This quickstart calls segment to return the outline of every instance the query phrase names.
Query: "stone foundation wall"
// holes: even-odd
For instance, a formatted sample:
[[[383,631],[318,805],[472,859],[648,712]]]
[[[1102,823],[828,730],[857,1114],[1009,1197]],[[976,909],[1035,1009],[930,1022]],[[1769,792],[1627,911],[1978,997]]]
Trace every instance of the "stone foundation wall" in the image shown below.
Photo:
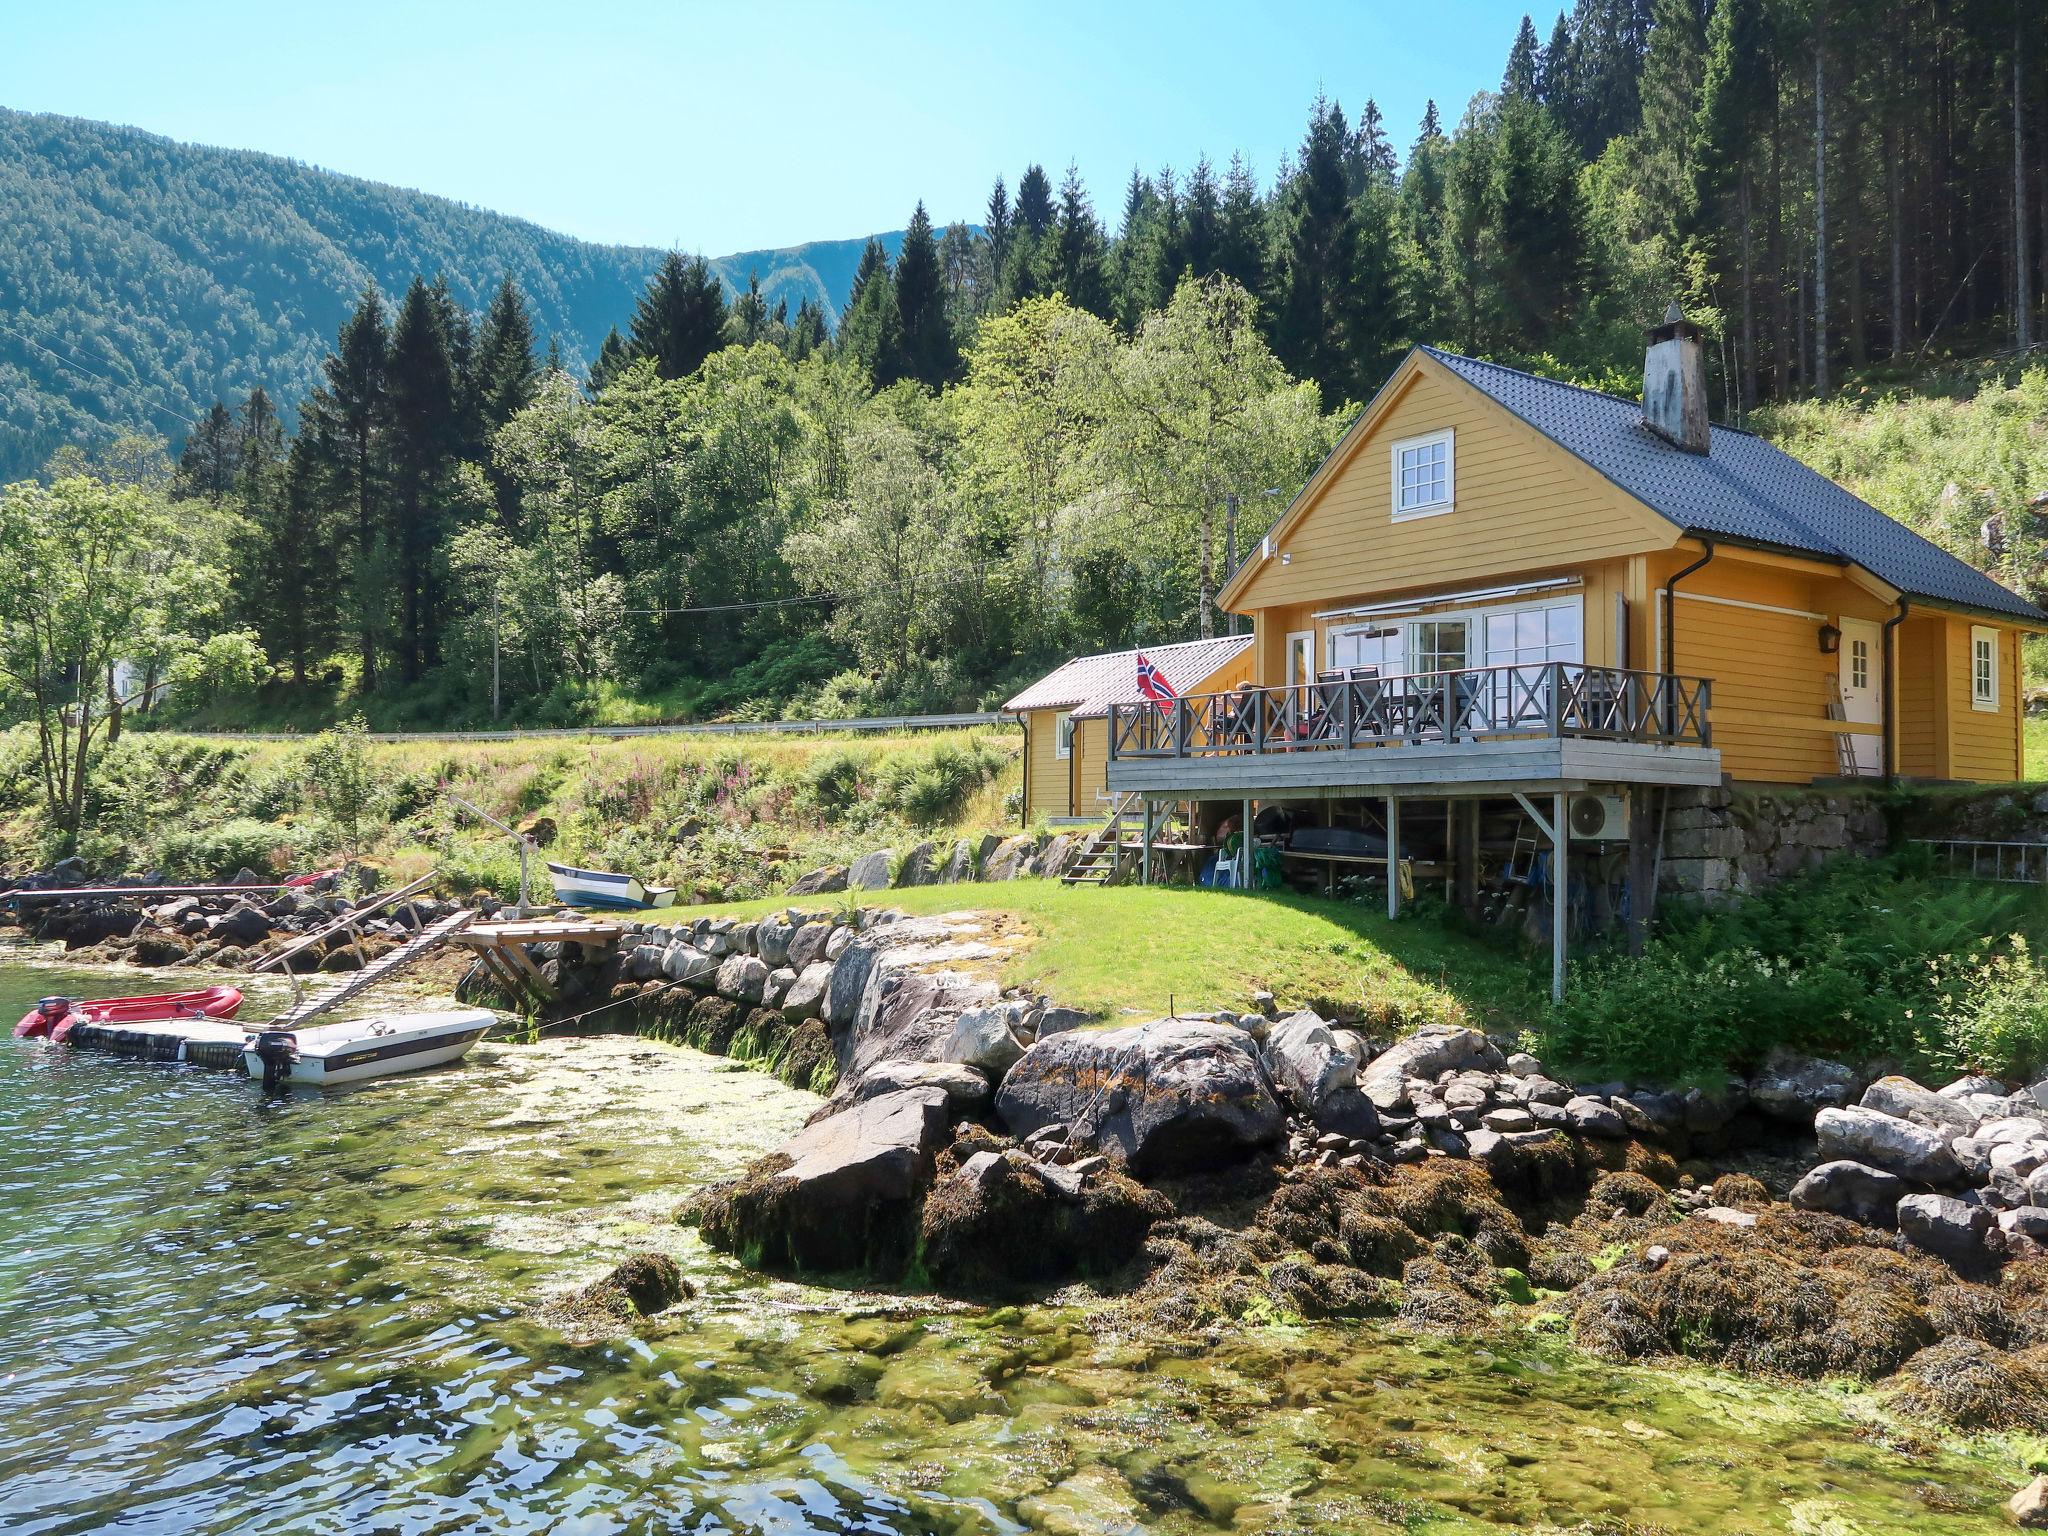
[[[1762,889],[1844,853],[1870,856],[1883,852],[1890,842],[1887,821],[1880,803],[1868,792],[1812,790],[1740,791],[1723,788],[1669,790],[1663,813],[1663,845],[1658,885],[1660,895],[1722,901]]]

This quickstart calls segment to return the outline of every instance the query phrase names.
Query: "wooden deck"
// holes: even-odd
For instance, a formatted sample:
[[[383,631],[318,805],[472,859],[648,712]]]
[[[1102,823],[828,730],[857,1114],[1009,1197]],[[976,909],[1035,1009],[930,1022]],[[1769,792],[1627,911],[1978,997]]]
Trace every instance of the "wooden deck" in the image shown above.
[[[575,915],[474,924],[453,936],[455,942],[475,954],[487,972],[510,997],[545,1004],[556,1000],[557,990],[528,952],[531,945],[546,942],[569,943],[600,947],[615,946],[630,925],[622,921]]]

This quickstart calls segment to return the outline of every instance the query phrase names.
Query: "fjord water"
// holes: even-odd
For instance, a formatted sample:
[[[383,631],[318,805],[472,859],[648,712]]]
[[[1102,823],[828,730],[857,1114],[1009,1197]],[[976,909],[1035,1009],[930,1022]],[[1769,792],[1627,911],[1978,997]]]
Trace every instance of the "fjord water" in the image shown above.
[[[982,1308],[765,1281],[706,1251],[671,1215],[685,1193],[742,1165],[796,1128],[816,1100],[716,1058],[620,1036],[481,1047],[463,1068],[351,1091],[270,1098],[226,1075],[120,1061],[34,1042],[0,1042],[0,1529],[9,1532],[551,1532],[1460,1531],[1987,1532],[2017,1466],[1892,1436],[1853,1398],[1696,1373],[1605,1369],[1535,1332],[1506,1343],[1407,1339],[1367,1325],[1247,1327],[1215,1339],[1156,1338],[1073,1308]],[[544,1305],[633,1249],[673,1252],[701,1292],[640,1338],[582,1341],[551,1326]],[[110,992],[109,979],[0,968],[0,1019],[11,1021],[42,991]]]

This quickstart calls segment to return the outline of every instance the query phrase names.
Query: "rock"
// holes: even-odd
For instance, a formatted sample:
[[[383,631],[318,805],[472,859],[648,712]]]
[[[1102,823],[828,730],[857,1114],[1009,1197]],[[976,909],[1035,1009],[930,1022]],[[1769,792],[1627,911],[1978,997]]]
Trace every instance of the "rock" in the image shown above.
[[[813,871],[800,878],[790,889],[789,894],[795,896],[838,893],[848,889],[849,871],[846,866],[828,866]]]
[[[1823,1160],[1852,1160],[1885,1169],[1915,1183],[1938,1185],[1961,1183],[1964,1173],[1944,1134],[1911,1122],[1857,1106],[1848,1108],[1822,1108],[1815,1117],[1815,1133]]]
[[[622,962],[622,974],[626,980],[642,982],[652,980],[663,974],[663,964],[664,950],[659,946],[651,944],[641,944],[635,946]]]
[[[919,1252],[929,1276],[943,1286],[976,1290],[1007,1289],[1081,1272],[1103,1274],[1135,1258],[1154,1223],[1173,1214],[1167,1198],[1105,1168],[1055,1167],[1013,1149],[978,1151],[933,1186],[922,1211]]]
[[[785,965],[772,971],[767,978],[760,1001],[765,1007],[779,1009],[788,991],[795,981],[798,973]]]
[[[943,884],[972,882],[975,878],[974,848],[964,840],[955,844],[952,851],[938,871],[937,882]]]
[[[726,1251],[750,1255],[766,1268],[899,1273],[916,1243],[918,1200],[931,1177],[935,1153],[945,1137],[949,1119],[947,1094],[934,1086],[879,1095],[806,1126],[777,1153],[755,1164],[742,1179],[709,1190],[695,1208],[706,1241]]]
[[[2001,1230],[2043,1242],[2048,1242],[2048,1206],[2028,1204],[2000,1213],[1997,1219]]]
[[[884,1094],[929,1087],[943,1091],[954,1113],[973,1113],[988,1102],[991,1091],[989,1077],[972,1067],[956,1063],[893,1060],[882,1062],[868,1070],[855,1085],[850,1096],[852,1102],[857,1104]]]
[[[1516,1078],[1509,1093],[1516,1101],[1525,1105],[1543,1104],[1561,1107],[1575,1095],[1562,1084],[1539,1074]]]
[[[718,961],[710,955],[686,943],[677,942],[670,945],[663,953],[660,973],[670,981],[689,982],[701,988],[713,987],[720,967]]]
[[[991,1081],[999,1082],[1025,1050],[1014,1034],[1027,1005],[1012,1000],[964,1010],[954,1021],[950,1032],[941,1043],[937,1054],[939,1061],[965,1063],[984,1072]]]
[[[853,891],[886,889],[890,884],[890,876],[893,852],[882,848],[856,858],[848,870],[846,888]]]
[[[769,969],[760,958],[747,954],[734,954],[727,957],[717,970],[715,986],[719,994],[747,1003],[760,1003],[764,998]]]
[[[247,902],[238,902],[231,910],[211,926],[213,936],[225,942],[246,948],[257,944],[269,937],[271,923],[261,910]]]
[[[1460,1026],[1428,1025],[1394,1045],[1358,1072],[1357,1086],[1379,1111],[1397,1110],[1409,1103],[1408,1083],[1411,1078],[1434,1079],[1443,1072],[1478,1067],[1490,1070],[1499,1066],[1503,1058],[1481,1031]]]
[[[1543,1063],[1534,1056],[1526,1052],[1516,1052],[1508,1055],[1505,1060],[1504,1070],[1516,1078],[1535,1078],[1543,1075]]]
[[[1947,1098],[1966,1098],[1980,1095],[2005,1096],[2005,1087],[1997,1080],[1977,1073],[1960,1078],[1936,1091],[1941,1096]]]
[[[1896,1209],[1897,1224],[1901,1234],[1910,1245],[1952,1262],[1968,1264],[1985,1258],[1987,1237],[1995,1225],[1994,1213],[1979,1205],[1971,1205],[1952,1197],[1936,1194],[1915,1194],[1902,1197]]]
[[[1003,840],[985,858],[981,878],[986,881],[999,881],[1017,878],[1023,871],[1036,847],[1030,837],[1021,835]]]
[[[832,931],[830,920],[815,919],[806,921],[792,928],[787,944],[786,963],[800,972],[821,958]]]
[[[1983,1117],[1973,1112],[1957,1099],[1942,1096],[1903,1076],[1894,1075],[1879,1078],[1866,1089],[1859,1102],[1861,1107],[1915,1123],[1953,1137],[1972,1134]]]
[[[1755,1228],[1758,1218],[1752,1213],[1722,1206],[1711,1205],[1697,1212],[1698,1218],[1724,1225],[1739,1228]]]
[[[1481,1123],[1486,1129],[1498,1133],[1527,1131],[1537,1128],[1538,1122],[1528,1109],[1519,1107],[1503,1107],[1488,1111],[1481,1118]]]
[[[1857,1094],[1858,1074],[1845,1065],[1780,1049],[1771,1053],[1762,1068],[1749,1080],[1748,1093],[1757,1110],[1775,1119],[1803,1127],[1812,1124],[1820,1109],[1846,1107]]]
[[[1897,1203],[1906,1193],[1906,1185],[1896,1174],[1852,1160],[1840,1159],[1820,1164],[1801,1178],[1787,1194],[1793,1208],[1841,1216],[1870,1225],[1890,1226],[1895,1223]]]
[[[898,887],[924,886],[938,883],[936,843],[925,841],[912,847],[898,866],[893,883]]]
[[[572,1305],[580,1312],[599,1311],[616,1317],[656,1315],[697,1294],[674,1258],[654,1251],[631,1255],[601,1279],[581,1291]]]
[[[1562,1108],[1570,1128],[1583,1135],[1612,1140],[1626,1140],[1628,1135],[1628,1128],[1621,1115],[1597,1098],[1581,1095],[1569,1100]]]
[[[857,937],[855,929],[844,924],[834,927],[827,939],[823,953],[823,959],[836,963]]]
[[[1094,1146],[1117,1163],[1145,1172],[1198,1168],[1280,1139],[1286,1117],[1266,1081],[1255,1043],[1237,1029],[1216,1024],[1164,1020],[1126,1028],[1042,1034],[1009,1071],[997,1096],[997,1112],[1012,1132],[1021,1136],[1054,1122],[1071,1125],[1075,1142]]]
[[[1299,1111],[1314,1119],[1325,1102],[1339,1090],[1355,1088],[1359,1063],[1356,1057],[1339,1047],[1329,1026],[1313,1012],[1299,1012],[1268,1026],[1262,1057],[1275,1086],[1288,1097]]]
[[[1046,1006],[1040,1014],[1035,1035],[1040,1038],[1073,1030],[1091,1022],[1091,1016],[1081,1010],[1060,1006]]]
[[[2031,1482],[2012,1496],[2006,1503],[2006,1510],[2016,1525],[2022,1528],[2048,1528],[2048,1474],[2037,1474]]]
[[[780,1006],[785,1018],[793,1022],[822,1017],[826,993],[834,970],[830,962],[819,961],[808,965],[798,973],[781,1000]]]
[[[762,919],[756,927],[754,949],[759,958],[773,970],[790,964],[790,943],[796,928],[783,917],[771,915]]]

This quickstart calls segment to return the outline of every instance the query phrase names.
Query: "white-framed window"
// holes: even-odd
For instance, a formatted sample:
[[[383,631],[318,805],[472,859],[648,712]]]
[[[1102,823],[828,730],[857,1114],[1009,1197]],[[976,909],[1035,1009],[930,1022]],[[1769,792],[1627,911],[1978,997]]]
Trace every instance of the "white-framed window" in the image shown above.
[[[1987,626],[1972,626],[1970,633],[1971,695],[1973,709],[1984,712],[1996,712],[1999,708],[1999,684],[1998,631]]]
[[[1464,670],[1469,664],[1469,624],[1465,618],[1427,619],[1414,624],[1414,651],[1416,671],[1426,673]]]
[[[1071,714],[1063,713],[1056,717],[1056,758],[1063,760],[1071,758],[1075,722]]]
[[[1850,641],[1850,687],[1855,690],[1863,690],[1870,687],[1871,644],[1866,636],[1855,636]]]
[[[1329,632],[1327,646],[1330,670],[1370,669],[1386,678],[1406,672],[1405,630],[1400,623],[1387,623],[1377,626],[1367,625]]]
[[[1450,428],[1430,434],[1396,441],[1391,446],[1391,479],[1392,519],[1398,521],[1451,511],[1454,498],[1454,432]]]

